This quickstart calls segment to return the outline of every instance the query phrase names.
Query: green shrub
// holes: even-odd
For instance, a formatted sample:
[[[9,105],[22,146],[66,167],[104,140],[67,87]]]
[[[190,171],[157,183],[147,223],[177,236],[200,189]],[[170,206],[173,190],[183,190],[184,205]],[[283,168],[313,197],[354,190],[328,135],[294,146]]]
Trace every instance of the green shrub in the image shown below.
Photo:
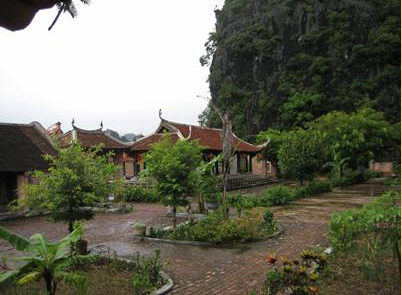
[[[123,192],[122,197],[124,201],[129,202],[139,202],[150,203],[159,202],[160,198],[155,189],[151,189],[140,187],[132,186],[134,187],[126,187]]]
[[[161,281],[160,272],[163,265],[160,260],[160,251],[156,250],[154,256],[149,258],[144,257],[140,257],[139,253],[137,253],[136,261],[136,274],[133,278],[132,285],[133,283],[134,294],[139,295],[148,294],[152,292],[157,284]]]
[[[368,180],[372,178],[378,178],[382,176],[384,174],[380,171],[377,171],[367,170],[364,172],[364,176],[365,180]]]
[[[383,184],[388,186],[397,185],[401,185],[401,178],[399,177],[395,178],[386,178],[383,183]]]
[[[254,207],[256,207],[260,205],[260,197],[255,195],[246,195],[238,194],[234,195],[232,194],[228,194],[228,198],[227,199],[229,206],[234,207],[240,207],[243,209],[248,209]]]
[[[313,181],[307,184],[307,185],[295,188],[293,192],[294,194],[294,198],[297,199],[303,198],[309,196],[322,193],[331,191],[331,182],[329,181]]]
[[[306,193],[307,195],[311,195],[318,194],[331,191],[331,183],[328,181],[311,181],[306,187]]]
[[[222,199],[220,193],[211,193],[206,195],[205,196],[205,202],[208,203],[220,203]]]
[[[376,171],[365,170],[363,173],[359,173],[356,171],[346,171],[343,176],[344,177],[336,178],[334,177],[330,179],[331,186],[334,187],[342,187],[359,183],[366,181],[372,178],[377,178],[382,176],[382,172]]]
[[[267,224],[272,224],[274,220],[274,216],[272,212],[268,209],[264,212],[263,216],[264,222]]]
[[[374,201],[357,210],[349,210],[334,214],[330,221],[330,240],[331,244],[336,250],[345,252],[352,251],[367,255],[367,257],[373,257],[378,254],[386,248],[394,251],[400,262],[400,251],[401,213],[399,204],[400,200],[400,193],[394,192],[386,192],[379,197]]]
[[[281,185],[277,185],[270,188],[266,191],[265,195],[261,201],[261,204],[266,205],[264,206],[281,205],[285,204],[295,199],[295,194],[294,190],[288,187]]]
[[[342,187],[354,184],[365,180],[363,175],[360,174],[360,175],[355,171],[346,171],[343,176],[338,178],[334,177],[330,179],[330,182],[332,187]]]
[[[206,218],[190,224],[179,226],[176,229],[160,233],[156,233],[156,236],[170,238],[178,240],[185,240],[211,242],[216,244],[223,243],[241,242],[257,240],[273,233],[276,228],[275,222],[267,223],[264,220],[261,214],[255,214],[253,211],[240,218],[222,220],[220,213],[211,214]]]
[[[229,206],[234,207],[235,207],[238,213],[239,218],[240,217],[243,210],[252,209],[250,208],[256,207],[260,205],[260,199],[258,196],[252,195],[247,195],[238,194],[234,195],[228,195],[228,202]]]
[[[301,186],[303,187],[299,187],[295,189],[294,190],[295,198],[298,199],[306,197],[308,194],[308,190],[307,186]]]

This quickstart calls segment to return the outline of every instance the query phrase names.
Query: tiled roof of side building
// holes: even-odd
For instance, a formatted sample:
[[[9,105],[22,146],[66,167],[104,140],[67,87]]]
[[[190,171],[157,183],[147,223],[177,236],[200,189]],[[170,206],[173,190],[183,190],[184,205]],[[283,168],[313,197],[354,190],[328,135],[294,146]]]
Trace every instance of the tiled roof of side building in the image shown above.
[[[0,123],[0,171],[15,172],[19,172],[37,170],[45,170],[48,168],[48,164],[43,158],[44,154],[56,155],[57,151],[52,144],[51,140],[46,133],[45,129],[38,122],[34,122],[29,124],[20,124]]]
[[[174,133],[156,133],[142,138],[133,143],[130,150],[135,151],[148,151],[151,147],[154,144],[162,140],[164,136],[168,135],[170,136],[173,143],[174,143],[180,138]]]
[[[184,124],[167,121],[165,121],[167,124],[172,126],[180,131],[184,138],[190,137],[191,139],[198,140],[201,145],[207,149],[220,151],[223,147],[223,142],[222,129],[209,128],[205,127]],[[260,152],[263,148],[260,146],[256,146],[252,144],[246,142],[240,139],[232,132],[233,138],[233,146],[237,151],[244,152]]]
[[[59,143],[61,147],[66,147],[71,144],[73,137],[73,132],[76,132],[78,142],[84,147],[93,147],[102,144],[105,149],[128,149],[132,144],[122,142],[114,138],[105,131],[97,130],[86,130],[75,128],[74,130],[70,130],[59,137]]]

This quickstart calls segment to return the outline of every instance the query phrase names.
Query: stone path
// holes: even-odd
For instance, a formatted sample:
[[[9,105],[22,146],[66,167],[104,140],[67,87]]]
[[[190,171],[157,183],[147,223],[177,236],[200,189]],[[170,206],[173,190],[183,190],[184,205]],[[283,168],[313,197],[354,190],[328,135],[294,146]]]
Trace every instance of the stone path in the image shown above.
[[[277,252],[280,256],[296,257],[302,250],[316,245],[325,246],[328,239],[328,221],[332,213],[350,208],[358,207],[372,200],[373,188],[375,194],[383,190],[383,186],[374,182],[357,185],[316,196],[299,200],[287,206],[273,208],[274,214],[281,224],[285,231],[281,236],[262,242],[246,244],[236,247],[205,247],[133,241],[131,236],[130,223],[134,221],[141,221],[154,226],[170,223],[165,214],[167,209],[157,204],[137,204],[135,212],[122,215],[108,214],[100,214],[93,220],[86,222],[86,238],[93,244],[102,243],[117,251],[119,255],[128,256],[139,251],[144,254],[151,254],[155,249],[160,249],[163,261],[167,262],[166,271],[173,279],[175,283],[174,294],[248,294],[254,289],[258,291],[264,282],[265,273],[269,267],[265,259],[268,252]],[[34,218],[0,222],[0,225],[28,237],[35,232],[45,233],[52,240],[67,234],[66,225],[48,222],[45,218]],[[14,249],[0,240],[0,252],[10,255],[15,255]]]

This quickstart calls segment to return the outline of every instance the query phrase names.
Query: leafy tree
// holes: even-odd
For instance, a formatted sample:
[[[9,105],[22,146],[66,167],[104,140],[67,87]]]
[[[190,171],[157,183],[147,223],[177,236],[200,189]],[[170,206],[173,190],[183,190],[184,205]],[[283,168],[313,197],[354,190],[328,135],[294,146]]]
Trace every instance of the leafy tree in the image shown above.
[[[222,161],[222,153],[211,160],[212,161],[206,162],[203,161],[195,171],[193,175],[194,179],[193,179],[195,187],[195,192],[199,205],[199,210],[202,214],[205,210],[204,205],[206,197],[213,195],[219,194],[218,179],[213,173],[213,170],[217,162]]]
[[[282,145],[285,138],[287,134],[287,132],[278,130],[276,129],[268,129],[267,131],[263,131],[258,134],[257,137],[257,144],[261,144],[265,143],[268,139],[270,140],[268,145],[267,146],[262,152],[266,160],[268,160],[276,167],[278,167],[278,152],[281,145]]]
[[[398,143],[396,142],[394,127],[384,117],[382,113],[369,108],[363,108],[357,112],[349,114],[337,111],[331,112],[317,119],[314,123],[310,124],[311,129],[319,131],[323,134],[325,146],[332,151],[332,157],[330,161],[336,161],[335,156],[339,160],[348,158],[350,163],[354,168],[358,167],[363,168],[375,155],[379,155],[389,148],[395,147]]]
[[[300,182],[302,186],[305,179],[311,179],[314,174],[320,170],[324,157],[324,153],[322,143],[322,137],[321,133],[316,131],[299,129],[299,130],[289,132],[279,149],[278,154],[278,161],[281,172],[290,177],[297,178]]]
[[[69,250],[70,244],[79,240],[82,234],[82,228],[78,227],[72,232],[61,240],[51,243],[41,234],[35,234],[31,236],[29,240],[5,229],[6,228],[0,227],[0,237],[11,244],[16,250],[26,252],[31,256],[14,258],[18,261],[25,262],[16,269],[6,271],[0,273],[0,284],[15,281],[19,284],[29,283],[35,281],[44,280],[46,284],[47,294],[52,295],[56,294],[57,286],[59,282],[71,283],[82,290],[86,282],[86,278],[69,270],[70,267],[78,263],[93,262],[95,257],[86,255],[82,256],[77,255],[71,256]]]
[[[317,117],[317,116],[323,108],[322,103],[322,97],[319,93],[305,92],[297,92],[290,96],[288,101],[282,105],[280,109],[281,119],[284,125],[288,127],[302,127],[305,123],[310,121]]]
[[[27,185],[25,189],[26,196],[21,202],[21,206],[27,206],[34,209],[50,211],[51,217],[56,221],[64,221],[68,223],[69,232],[73,232],[73,223],[80,220],[92,218],[94,213],[90,210],[86,210],[81,207],[91,207],[102,201],[104,201],[109,194],[117,192],[120,187],[118,181],[111,181],[115,172],[117,171],[118,167],[109,161],[111,153],[102,154],[100,147],[88,150],[84,150],[78,143],[74,143],[70,147],[59,150],[58,156],[54,157],[48,155],[44,157],[50,162],[49,172],[35,171],[33,176],[37,181],[37,183]]]
[[[153,178],[157,181],[157,189],[161,197],[162,202],[173,207],[173,226],[176,227],[176,216],[177,206],[188,204],[187,196],[194,192],[194,185],[193,181],[195,172],[201,161],[201,148],[197,142],[188,140],[179,140],[174,144],[168,135],[163,140],[153,145],[150,150],[144,158],[146,165],[146,169],[145,174]]]

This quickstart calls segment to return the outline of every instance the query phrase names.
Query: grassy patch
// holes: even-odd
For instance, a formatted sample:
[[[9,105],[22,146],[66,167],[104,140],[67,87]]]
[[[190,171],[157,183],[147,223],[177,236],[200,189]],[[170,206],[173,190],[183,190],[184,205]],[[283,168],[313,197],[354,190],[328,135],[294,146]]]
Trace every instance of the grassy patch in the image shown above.
[[[357,253],[338,253],[328,258],[328,266],[323,276],[323,279],[320,285],[321,294],[335,295],[342,294],[360,295],[367,294],[383,294],[392,295],[401,294],[401,281],[397,263],[393,258],[391,252],[384,251],[381,255],[379,260],[367,259],[362,257]]]

